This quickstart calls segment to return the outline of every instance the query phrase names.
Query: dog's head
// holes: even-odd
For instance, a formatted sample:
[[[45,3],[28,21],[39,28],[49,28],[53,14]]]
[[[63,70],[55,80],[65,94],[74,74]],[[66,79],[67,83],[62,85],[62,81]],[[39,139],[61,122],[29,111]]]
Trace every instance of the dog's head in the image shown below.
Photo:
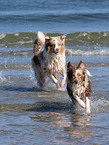
[[[75,84],[80,83],[84,82],[86,78],[89,78],[85,76],[91,76],[90,72],[86,69],[84,64],[81,60],[78,65],[79,66],[72,66],[70,62],[68,63],[67,68],[67,74],[68,80],[72,83],[77,83]]]
[[[63,35],[58,37],[54,37],[46,36],[45,40],[46,38],[45,44],[45,48],[48,54],[52,54],[52,53],[56,54],[56,55],[60,53],[61,54],[64,52],[65,48],[65,39],[66,35]]]

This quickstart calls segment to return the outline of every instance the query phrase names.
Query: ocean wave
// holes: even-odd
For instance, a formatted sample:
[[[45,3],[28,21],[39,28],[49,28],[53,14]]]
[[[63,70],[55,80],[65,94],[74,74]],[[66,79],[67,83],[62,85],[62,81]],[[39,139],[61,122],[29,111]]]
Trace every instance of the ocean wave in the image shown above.
[[[70,10],[71,11],[61,11],[63,10],[59,11],[33,11],[29,13],[27,12],[19,12],[19,11],[15,13],[13,12],[9,13],[5,13],[1,14],[0,18],[1,22],[7,21],[11,22],[10,21],[18,22],[21,21],[25,23],[28,22],[49,22],[47,21],[51,22],[64,23],[62,22],[66,23],[70,23],[68,22],[73,23],[75,21],[80,21],[78,22],[87,21],[95,21],[99,20],[102,21],[105,20],[106,22],[109,17],[109,13],[105,12],[104,13],[102,12],[88,12],[90,13],[83,12],[79,13],[74,11],[74,12]]]
[[[28,47],[26,48],[31,47],[33,46],[33,42],[36,37],[36,33],[25,33],[21,32],[19,33],[14,33],[0,34],[0,47],[3,48],[25,48]]]
[[[66,41],[66,53],[67,55],[88,56],[96,55],[105,56],[109,56],[109,37],[109,32],[79,32],[75,33],[67,34]],[[33,43],[33,42],[36,38],[36,33],[29,33],[22,32],[18,33],[14,33],[0,34],[0,48],[31,48],[32,51]],[[50,33],[49,34],[45,34],[45,35],[54,36],[58,36],[63,34]]]
[[[80,49],[79,48],[75,49],[76,48],[70,48],[68,49],[67,47],[66,51],[66,55],[69,56],[109,56],[109,48],[104,48],[98,49],[88,48],[84,49],[84,47]]]

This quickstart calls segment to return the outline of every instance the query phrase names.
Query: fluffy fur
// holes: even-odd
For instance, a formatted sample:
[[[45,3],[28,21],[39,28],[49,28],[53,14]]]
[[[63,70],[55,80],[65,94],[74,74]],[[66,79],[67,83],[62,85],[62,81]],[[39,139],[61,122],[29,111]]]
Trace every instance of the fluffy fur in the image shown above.
[[[33,51],[34,54],[36,55],[40,52],[42,47],[45,43],[45,36],[42,32],[38,31],[37,36],[34,42]]]
[[[78,65],[79,66],[72,66],[70,62],[68,63],[67,68],[67,91],[73,103],[76,104],[78,101],[79,105],[80,105],[84,108],[86,108],[86,112],[88,113],[89,116],[91,114],[90,109],[90,102],[91,86],[91,82],[89,78],[88,79],[88,75],[91,76],[90,72],[86,69],[84,64],[81,60]],[[85,100],[85,104],[84,102],[83,100]]]
[[[64,85],[66,81],[66,72],[65,65],[66,67],[65,50],[65,37],[67,36],[63,35],[58,37],[53,37],[45,36],[42,32],[38,32],[37,37],[34,43],[34,54],[32,59],[32,63],[33,69],[35,73],[36,78],[40,86],[43,87],[45,81],[45,77],[47,76],[51,78],[56,85],[58,89]],[[63,77],[61,84],[59,86],[58,79],[58,73],[60,73]],[[44,44],[45,44],[45,46],[43,50],[41,49]]]

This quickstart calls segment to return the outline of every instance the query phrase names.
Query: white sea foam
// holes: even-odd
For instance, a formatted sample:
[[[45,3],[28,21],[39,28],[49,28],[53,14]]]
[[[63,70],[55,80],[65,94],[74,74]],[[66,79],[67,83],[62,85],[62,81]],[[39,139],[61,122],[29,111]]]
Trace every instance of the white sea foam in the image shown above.
[[[70,56],[74,55],[75,56],[109,56],[109,49],[108,48],[106,49],[66,49],[66,53]]]
[[[1,39],[5,38],[6,34],[0,34],[0,39]]]
[[[6,81],[6,77],[4,75],[2,71],[0,71],[0,82],[5,82]]]
[[[15,33],[14,36],[19,36],[19,33]]]
[[[92,100],[91,101],[91,111],[95,113],[106,111],[106,110],[109,111],[109,100],[107,100],[103,98],[104,99]]]

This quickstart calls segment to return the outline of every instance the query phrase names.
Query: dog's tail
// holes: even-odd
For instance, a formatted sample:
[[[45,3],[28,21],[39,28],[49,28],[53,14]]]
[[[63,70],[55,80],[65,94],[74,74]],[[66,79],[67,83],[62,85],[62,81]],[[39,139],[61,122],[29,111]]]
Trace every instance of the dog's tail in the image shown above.
[[[35,53],[37,55],[38,54],[45,43],[45,36],[42,32],[38,31],[37,36],[34,42],[33,53]]]
[[[37,36],[37,40],[39,41],[40,45],[44,45],[45,41],[45,36],[42,32],[38,31]]]

